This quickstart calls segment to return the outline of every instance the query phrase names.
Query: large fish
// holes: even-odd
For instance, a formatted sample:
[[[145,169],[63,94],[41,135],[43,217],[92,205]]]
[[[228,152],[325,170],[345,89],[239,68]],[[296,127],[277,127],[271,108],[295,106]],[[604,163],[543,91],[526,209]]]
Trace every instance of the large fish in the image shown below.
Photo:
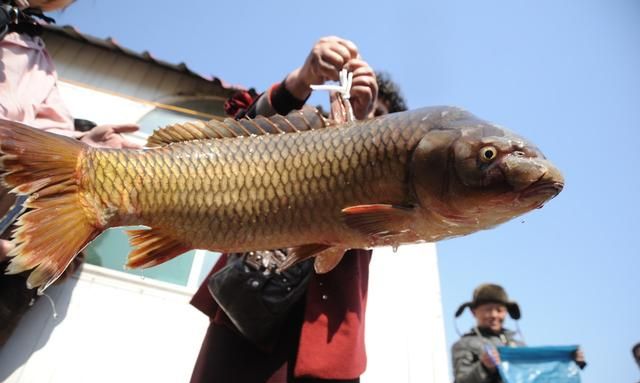
[[[563,177],[535,146],[518,136],[455,107],[431,107],[336,126],[313,111],[253,120],[176,124],[154,132],[148,142],[154,147],[142,150],[95,149],[80,142],[7,121],[0,121],[0,145],[5,183],[17,193],[31,195],[25,204],[30,210],[18,219],[13,241],[16,245],[8,272],[16,273],[35,268],[28,278],[28,287],[46,288],[62,273],[75,255],[103,231],[116,226],[143,225],[149,228],[129,231],[133,249],[126,265],[133,268],[154,266],[192,249],[234,252],[291,247],[286,265],[316,255],[316,270],[324,273],[337,264],[346,249],[439,240],[490,228],[540,206],[558,194],[563,186]]]

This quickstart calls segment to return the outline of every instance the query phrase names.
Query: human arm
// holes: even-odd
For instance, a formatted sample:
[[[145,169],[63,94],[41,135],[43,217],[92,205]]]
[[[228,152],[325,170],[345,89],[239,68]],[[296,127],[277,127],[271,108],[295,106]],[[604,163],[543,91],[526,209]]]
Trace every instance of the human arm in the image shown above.
[[[121,133],[132,133],[139,130],[139,126],[135,124],[129,124],[115,125],[108,124],[97,126],[86,132],[82,132],[59,128],[48,128],[42,129],[49,132],[70,137],[75,138],[91,146],[95,147],[121,149],[123,148],[134,149],[139,149],[141,146],[125,138]]]
[[[81,132],[74,130],[73,121],[71,114],[67,108],[59,92],[57,85],[54,85],[43,102],[35,107],[35,116],[34,121],[30,124],[34,127],[45,130],[49,132],[70,137],[75,138],[91,146],[98,147],[117,148],[140,148],[140,145],[131,142],[124,138],[120,133],[132,133],[139,130],[138,126],[134,124],[110,125],[99,125],[86,132]]]
[[[98,147],[114,148],[119,149],[123,148],[128,149],[139,149],[141,146],[128,140],[121,135],[123,133],[132,133],[139,130],[139,126],[135,124],[125,124],[121,125],[99,125],[84,133],[78,137],[81,141],[91,146]]]

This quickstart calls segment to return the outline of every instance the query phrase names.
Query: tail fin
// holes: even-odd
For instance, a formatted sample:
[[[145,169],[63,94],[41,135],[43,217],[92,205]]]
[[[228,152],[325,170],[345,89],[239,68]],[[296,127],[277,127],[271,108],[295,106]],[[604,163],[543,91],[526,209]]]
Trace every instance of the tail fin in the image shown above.
[[[39,287],[38,294],[43,291],[60,276],[75,256],[92,240],[101,232],[80,203],[77,179],[78,158],[86,146],[76,140],[35,129],[19,123],[0,119],[0,148],[4,182],[15,194],[31,194],[24,206],[30,210],[15,221],[17,226],[13,234],[13,240],[16,246],[8,255],[13,258],[7,269],[7,274],[15,274],[34,268],[27,281],[27,288]]]

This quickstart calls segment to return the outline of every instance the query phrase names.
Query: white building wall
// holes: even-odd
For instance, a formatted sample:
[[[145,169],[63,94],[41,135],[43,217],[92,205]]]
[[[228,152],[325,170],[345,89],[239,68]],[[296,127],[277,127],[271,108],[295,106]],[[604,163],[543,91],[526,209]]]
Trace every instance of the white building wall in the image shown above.
[[[63,284],[46,290],[54,302],[58,315],[54,319],[52,308],[45,296],[41,298],[23,318],[13,335],[0,351],[0,381],[8,383],[87,383],[137,382],[172,383],[188,381],[209,319],[188,304],[191,292],[172,285],[126,274],[91,265],[84,265],[82,272]]]
[[[367,369],[361,380],[365,383],[387,383],[391,382],[424,383],[440,383],[449,381],[445,334],[436,251],[436,244],[418,244],[402,246],[395,252],[389,247],[374,249],[370,271],[365,333],[368,360]]]
[[[99,125],[108,124],[130,124],[137,121],[150,111],[154,109],[153,105],[134,101],[130,99],[102,92],[97,91],[88,87],[60,80],[58,85],[61,96],[64,100],[73,117],[77,118],[81,118],[93,121]]]
[[[46,298],[41,298],[26,315],[9,341],[0,351],[0,380],[9,383],[49,382],[53,383],[116,382],[188,382],[209,319],[187,303],[193,293],[187,289],[86,264],[82,272],[63,285],[51,288],[48,292],[55,302],[58,316],[54,319],[52,308]],[[395,254],[390,248],[375,249],[371,264],[368,307],[366,321],[367,370],[361,379],[363,383],[405,382],[410,383],[439,383],[448,381],[448,367],[435,245],[402,246]]]

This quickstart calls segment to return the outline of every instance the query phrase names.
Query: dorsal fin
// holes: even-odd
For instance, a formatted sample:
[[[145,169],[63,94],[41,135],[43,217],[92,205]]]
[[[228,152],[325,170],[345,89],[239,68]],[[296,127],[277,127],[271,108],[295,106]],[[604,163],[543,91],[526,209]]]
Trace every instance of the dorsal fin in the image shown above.
[[[243,136],[288,133],[319,129],[335,125],[333,121],[325,118],[316,108],[304,108],[290,113],[286,116],[276,115],[267,118],[260,115],[254,119],[245,118],[238,120],[228,118],[222,121],[212,120],[207,122],[201,121],[196,121],[174,124],[154,131],[147,141],[147,147],[162,146],[172,143],[204,139],[211,139],[230,138]]]

